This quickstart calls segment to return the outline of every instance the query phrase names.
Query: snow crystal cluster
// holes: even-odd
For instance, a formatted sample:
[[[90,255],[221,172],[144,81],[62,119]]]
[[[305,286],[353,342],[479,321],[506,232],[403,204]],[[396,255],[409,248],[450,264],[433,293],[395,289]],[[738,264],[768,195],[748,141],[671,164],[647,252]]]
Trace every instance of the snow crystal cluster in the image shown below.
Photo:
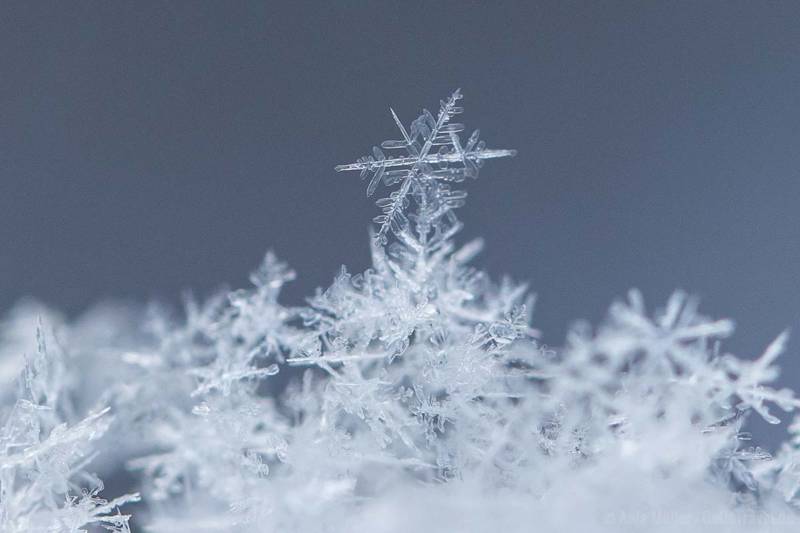
[[[355,275],[343,268],[329,288],[317,291],[302,308],[282,305],[279,292],[296,274],[270,252],[251,277],[253,287],[186,304],[180,318],[154,307],[143,313],[105,306],[73,322],[28,302],[9,314],[0,332],[0,532],[129,531],[129,521],[147,532],[283,532],[626,531],[795,531],[800,521],[800,421],[788,427],[792,436],[773,458],[742,427],[749,414],[778,424],[776,413],[794,411],[800,404],[791,391],[770,387],[779,374],[774,362],[788,339],[782,334],[756,359],[739,359],[725,352],[720,342],[732,333],[732,322],[700,316],[694,300],[676,292],[656,314],[647,313],[639,292],[614,305],[600,328],[577,324],[558,351],[540,346],[531,319],[532,298],[526,286],[507,279],[496,282],[469,264],[482,247],[479,240],[455,246],[461,225],[454,211],[465,203],[466,193],[456,187],[476,177],[487,159],[513,156],[515,151],[488,149],[476,131],[462,142],[460,91],[454,92],[434,115],[426,110],[407,129],[392,110],[400,136],[338,171],[360,171],[370,196],[383,185],[392,191],[378,202],[371,268]],[[122,482],[111,492],[93,472]],[[10,376],[21,369],[16,393]],[[110,501],[101,498],[107,491],[120,495]]]

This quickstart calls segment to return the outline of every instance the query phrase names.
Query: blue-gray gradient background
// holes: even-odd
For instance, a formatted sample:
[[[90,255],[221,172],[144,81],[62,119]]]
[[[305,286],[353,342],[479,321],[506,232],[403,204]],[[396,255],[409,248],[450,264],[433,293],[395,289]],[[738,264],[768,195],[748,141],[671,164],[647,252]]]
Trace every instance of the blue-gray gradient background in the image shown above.
[[[632,287],[641,288],[650,304],[661,304],[675,287],[699,295],[708,314],[736,318],[739,327],[728,347],[742,355],[754,355],[783,328],[800,326],[800,2],[429,2],[366,3],[162,2],[4,2],[0,8],[0,308],[7,309],[22,296],[32,296],[74,315],[101,299],[177,301],[185,288],[204,295],[225,283],[240,287],[269,246],[296,268],[300,277],[285,295],[291,303],[330,281],[342,263],[357,271],[368,266],[367,225],[377,211],[356,175],[334,173],[333,166],[367,153],[371,146],[394,135],[389,105],[407,122],[459,86],[464,91],[467,127],[479,127],[490,146],[519,149],[517,158],[489,163],[479,181],[470,183],[463,238],[484,236],[488,246],[479,263],[494,274],[530,280],[539,297],[535,317],[547,344],[558,345],[572,319],[601,320],[609,303]],[[795,340],[783,360],[785,384],[800,385],[800,341]]]

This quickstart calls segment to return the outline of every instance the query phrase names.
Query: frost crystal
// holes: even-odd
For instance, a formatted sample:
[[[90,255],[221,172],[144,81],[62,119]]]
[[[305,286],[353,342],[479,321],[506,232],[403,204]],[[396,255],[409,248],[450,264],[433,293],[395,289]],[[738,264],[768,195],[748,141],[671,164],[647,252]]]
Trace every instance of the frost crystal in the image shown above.
[[[64,421],[71,411],[67,394],[67,370],[60,359],[48,352],[41,325],[37,332],[38,345],[36,355],[28,361],[20,381],[20,396],[5,416],[4,424],[0,429],[0,530],[6,533],[75,533],[87,531],[86,527],[95,524],[115,532],[128,532],[128,516],[115,511],[123,504],[138,501],[138,495],[133,494],[106,501],[98,496],[103,487],[101,481],[84,470],[91,457],[93,445],[108,428],[111,421],[106,408],[71,424]]]
[[[613,305],[599,329],[579,323],[571,329],[562,349],[540,347],[527,285],[491,278],[469,264],[483,245],[478,239],[457,247],[455,237],[461,227],[452,210],[463,205],[466,194],[450,186],[476,174],[485,159],[515,155],[512,150],[487,150],[475,132],[463,145],[458,136],[464,126],[452,122],[462,95],[457,91],[441,104],[437,117],[426,111],[406,130],[392,110],[402,139],[382,143],[383,150],[403,150],[403,155],[387,158],[381,150],[336,170],[358,170],[371,179],[366,192],[371,196],[380,183],[399,187],[381,201],[370,269],[356,275],[343,268],[326,290],[319,289],[301,308],[282,305],[279,293],[296,274],[270,252],[251,277],[251,288],[214,296],[201,304],[189,297],[181,317],[153,307],[142,320],[108,308],[70,324],[55,319],[67,359],[51,357],[40,331],[38,353],[24,369],[20,398],[3,404],[5,422],[0,435],[0,528],[4,532],[77,532],[96,524],[115,531],[127,531],[127,518],[113,509],[138,498],[135,494],[107,502],[99,498],[100,482],[84,472],[97,448],[108,472],[128,467],[145,497],[140,521],[149,532],[368,531],[567,531],[795,531],[800,519],[800,418],[790,426],[791,439],[772,456],[744,428],[748,415],[779,424],[778,414],[800,408],[793,391],[772,387],[789,337],[782,333],[757,359],[740,359],[724,351],[722,343],[733,331],[732,321],[704,318],[692,297],[676,292],[659,311],[648,312],[637,290]],[[1,355],[15,349],[30,314],[19,310],[4,328]]]
[[[439,112],[435,118],[427,109],[411,124],[410,135],[392,108],[391,113],[403,139],[383,141],[380,147],[373,147],[373,155],[363,156],[356,163],[336,166],[336,171],[360,171],[362,179],[370,176],[366,196],[372,196],[382,181],[387,187],[400,184],[399,189],[376,202],[383,213],[373,219],[380,226],[375,238],[384,245],[390,230],[399,236],[407,233],[412,225],[420,242],[425,243],[431,230],[439,230],[446,233],[446,228],[457,223],[451,210],[465,205],[466,191],[452,190],[450,183],[459,183],[468,178],[477,178],[479,170],[486,159],[515,156],[516,150],[485,149],[485,141],[479,141],[479,130],[475,130],[463,146],[459,134],[465,129],[464,124],[450,122],[453,117],[463,112],[463,108],[457,105],[462,96],[458,89],[445,101],[441,101]],[[410,198],[416,203],[416,209],[411,218],[405,214]],[[404,151],[405,155],[387,157],[382,150]],[[441,220],[446,217],[447,225]]]

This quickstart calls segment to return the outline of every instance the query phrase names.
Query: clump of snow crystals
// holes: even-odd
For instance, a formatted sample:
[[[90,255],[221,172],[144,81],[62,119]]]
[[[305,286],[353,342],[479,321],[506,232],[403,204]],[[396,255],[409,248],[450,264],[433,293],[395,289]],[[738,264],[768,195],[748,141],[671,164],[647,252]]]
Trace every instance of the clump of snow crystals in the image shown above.
[[[90,461],[93,443],[108,429],[111,419],[106,408],[76,420],[69,397],[69,372],[59,354],[53,355],[47,348],[44,332],[41,327],[36,332],[37,344],[35,355],[28,360],[19,381],[19,395],[13,405],[4,407],[0,429],[0,532],[11,533],[85,532],[87,526],[95,524],[115,532],[128,532],[128,517],[115,510],[121,505],[138,500],[138,495],[132,494],[107,501],[97,496],[103,486],[99,479],[84,470]]]
[[[296,274],[270,252],[252,277],[252,288],[219,295],[203,303],[188,301],[181,319],[154,307],[138,321],[111,307],[72,324],[56,318],[49,325],[58,334],[59,358],[46,349],[44,330],[22,376],[17,400],[4,392],[3,430],[0,434],[0,528],[4,532],[76,532],[97,525],[126,532],[128,519],[113,509],[138,498],[134,493],[109,502],[99,498],[102,483],[85,472],[93,457],[108,477],[126,473],[144,499],[134,512],[138,526],[150,532],[335,532],[570,531],[790,531],[800,525],[800,421],[789,427],[792,436],[774,457],[757,446],[742,425],[750,413],[777,425],[776,413],[793,411],[799,404],[792,391],[770,387],[779,374],[774,362],[788,340],[782,334],[756,359],[739,359],[724,352],[720,344],[733,330],[732,322],[700,316],[695,300],[676,292],[658,312],[649,314],[638,291],[612,306],[606,321],[598,329],[576,324],[559,350],[541,348],[531,321],[532,298],[525,285],[505,279],[497,283],[469,264],[482,247],[480,240],[456,247],[455,236],[462,227],[454,211],[465,203],[466,193],[455,187],[476,177],[486,160],[515,155],[513,150],[487,149],[476,130],[462,142],[460,91],[454,92],[434,115],[426,110],[407,129],[392,110],[399,134],[356,162],[335,168],[368,177],[368,196],[383,186],[392,191],[378,202],[370,270],[354,275],[343,268],[330,287],[311,296],[304,307],[283,306],[278,294]],[[21,345],[19,328],[5,328],[2,355]],[[33,310],[13,314],[10,324],[29,325]]]

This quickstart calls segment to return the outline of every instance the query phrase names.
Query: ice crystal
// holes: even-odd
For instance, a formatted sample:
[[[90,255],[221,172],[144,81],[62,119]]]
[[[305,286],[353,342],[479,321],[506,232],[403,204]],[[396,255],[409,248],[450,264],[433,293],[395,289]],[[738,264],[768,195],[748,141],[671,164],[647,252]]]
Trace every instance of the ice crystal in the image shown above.
[[[399,188],[376,202],[383,213],[375,217],[374,222],[380,226],[375,237],[382,244],[386,244],[389,230],[404,238],[411,238],[407,232],[413,226],[418,239],[424,243],[431,231],[439,229],[446,233],[442,219],[447,217],[450,227],[457,223],[451,210],[465,205],[466,191],[452,189],[450,184],[463,182],[466,178],[477,178],[479,170],[486,159],[514,156],[517,151],[504,149],[486,149],[484,141],[479,140],[479,130],[475,130],[463,145],[458,135],[465,129],[464,124],[451,122],[453,117],[463,112],[463,108],[457,105],[462,98],[460,90],[456,90],[448,99],[440,102],[440,110],[435,118],[426,108],[412,124],[408,132],[394,111],[390,110],[402,138],[398,140],[387,140],[374,147],[372,155],[364,156],[354,163],[336,166],[337,171],[360,171],[362,179],[368,177],[367,196],[372,196],[381,183],[389,187],[399,184]],[[411,218],[406,213],[410,199],[415,202],[416,208]],[[403,151],[404,155],[387,157],[382,150]]]
[[[578,322],[560,349],[541,347],[532,317],[533,298],[526,284],[494,279],[470,265],[483,242],[455,243],[461,226],[452,210],[464,204],[465,194],[451,186],[476,175],[484,160],[514,155],[512,150],[487,150],[475,132],[461,144],[459,90],[441,103],[437,117],[426,111],[406,129],[392,110],[401,140],[386,141],[371,155],[336,170],[361,170],[371,196],[380,184],[397,188],[379,204],[371,267],[358,274],[342,268],[329,287],[317,290],[300,308],[283,305],[279,293],[296,274],[270,252],[251,277],[252,287],[198,301],[188,298],[180,316],[155,307],[135,323],[108,308],[71,324],[55,318],[69,361],[51,358],[41,335],[36,357],[27,362],[20,399],[5,405],[5,425],[0,436],[0,523],[3,531],[78,531],[93,523],[124,532],[128,519],[112,510],[137,496],[101,501],[98,482],[83,473],[97,447],[110,472],[124,464],[135,477],[145,499],[140,521],[151,532],[371,531],[566,531],[787,531],[797,529],[800,498],[800,418],[789,429],[792,436],[773,456],[743,425],[751,414],[777,424],[779,414],[800,408],[792,390],[775,388],[777,357],[785,350],[789,336],[782,334],[756,359],[740,359],[724,351],[723,343],[733,330],[733,322],[700,315],[696,300],[677,291],[660,311],[648,312],[639,291],[612,305],[607,319],[596,329]],[[20,312],[12,316],[2,354],[19,347],[17,331],[31,322]],[[402,155],[387,157],[382,150],[403,150]]]
[[[101,481],[84,470],[91,457],[93,445],[108,428],[111,421],[107,408],[90,414],[71,424],[63,420],[72,412],[69,405],[67,371],[60,358],[48,351],[42,326],[37,331],[37,352],[27,363],[20,380],[20,395],[7,413],[0,431],[0,529],[5,533],[83,533],[93,523],[115,532],[128,532],[128,516],[120,514],[116,509],[121,505],[138,500],[138,495],[133,494],[106,501],[98,496],[103,487]]]

